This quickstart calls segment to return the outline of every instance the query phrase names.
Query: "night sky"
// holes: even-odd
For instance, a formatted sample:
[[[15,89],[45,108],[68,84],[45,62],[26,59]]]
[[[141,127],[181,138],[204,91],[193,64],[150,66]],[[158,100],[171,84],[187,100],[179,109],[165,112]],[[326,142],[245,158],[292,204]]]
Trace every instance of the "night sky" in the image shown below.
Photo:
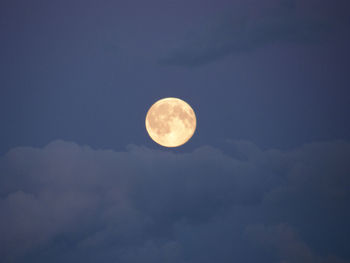
[[[59,263],[64,262],[141,263],[350,263],[350,4],[346,0],[61,0],[0,0],[0,263]],[[189,103],[197,114],[197,129],[191,140],[180,148],[164,148],[152,141],[145,130],[145,117],[148,109],[156,101],[165,97],[177,97]]]

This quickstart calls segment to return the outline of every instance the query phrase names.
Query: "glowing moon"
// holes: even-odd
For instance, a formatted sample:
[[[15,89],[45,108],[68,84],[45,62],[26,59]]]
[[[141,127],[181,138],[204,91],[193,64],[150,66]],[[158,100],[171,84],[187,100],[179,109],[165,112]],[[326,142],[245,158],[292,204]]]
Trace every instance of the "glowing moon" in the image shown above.
[[[154,103],[148,111],[145,120],[146,129],[150,137],[157,143],[166,147],[177,147],[186,143],[191,138],[195,131],[196,127],[196,117],[192,108],[183,100],[176,98],[164,98]]]

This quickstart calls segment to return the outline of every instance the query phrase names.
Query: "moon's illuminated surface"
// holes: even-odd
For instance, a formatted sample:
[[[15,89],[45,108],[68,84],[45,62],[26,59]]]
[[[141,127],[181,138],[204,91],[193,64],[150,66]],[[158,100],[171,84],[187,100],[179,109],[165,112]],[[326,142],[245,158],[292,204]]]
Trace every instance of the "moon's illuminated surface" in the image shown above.
[[[147,131],[151,138],[157,143],[166,147],[176,147],[184,144],[191,138],[195,131],[196,127],[196,117],[192,108],[183,100],[176,98],[164,98],[154,103],[147,113],[145,122]]]

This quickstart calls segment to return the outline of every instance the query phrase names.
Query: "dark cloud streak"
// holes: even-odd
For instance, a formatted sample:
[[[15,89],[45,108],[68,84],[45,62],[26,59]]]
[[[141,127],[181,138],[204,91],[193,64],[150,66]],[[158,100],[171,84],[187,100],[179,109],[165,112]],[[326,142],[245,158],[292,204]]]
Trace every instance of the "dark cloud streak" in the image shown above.
[[[184,44],[174,49],[166,56],[160,60],[160,64],[189,67],[195,67],[207,64],[223,58],[229,55],[247,52],[255,50],[264,46],[279,42],[310,43],[320,40],[321,34],[328,31],[341,21],[334,22],[338,17],[323,17],[301,14],[296,9],[296,1],[275,1],[277,2],[268,8],[263,8],[258,15],[253,12],[245,10],[234,11],[235,13],[219,25],[209,27],[201,33],[199,32],[194,33]]]

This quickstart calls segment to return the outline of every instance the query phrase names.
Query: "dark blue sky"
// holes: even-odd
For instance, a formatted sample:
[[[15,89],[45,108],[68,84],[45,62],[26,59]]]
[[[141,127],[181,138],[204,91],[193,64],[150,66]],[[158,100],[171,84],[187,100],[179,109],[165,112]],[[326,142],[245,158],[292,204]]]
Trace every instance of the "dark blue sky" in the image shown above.
[[[243,0],[231,1],[183,0],[115,1],[79,0],[47,1],[1,0],[0,7],[0,255],[7,262],[172,262],[181,263],[214,262],[306,262],[337,263],[350,262],[350,216],[347,205],[350,200],[350,127],[349,120],[350,90],[350,8],[346,0]],[[143,124],[147,110],[156,100],[168,96],[181,98],[189,103],[196,112],[198,124],[194,137],[183,147],[169,150],[156,145],[147,135]]]
[[[24,1],[2,1],[0,22],[2,36],[1,47],[1,138],[0,152],[4,153],[14,146],[42,146],[55,139],[71,140],[98,148],[122,149],[131,142],[153,146],[145,135],[144,120],[146,110],[157,99],[167,96],[179,97],[189,102],[197,112],[199,121],[198,133],[191,143],[192,147],[208,144],[215,144],[224,139],[239,139],[250,140],[262,147],[290,148],[312,141],[335,139],[350,139],[350,126],[348,121],[349,89],[349,15],[344,1],[268,1],[263,4],[252,1],[205,1],[124,1],[62,1],[56,2],[35,0],[28,3]]]

